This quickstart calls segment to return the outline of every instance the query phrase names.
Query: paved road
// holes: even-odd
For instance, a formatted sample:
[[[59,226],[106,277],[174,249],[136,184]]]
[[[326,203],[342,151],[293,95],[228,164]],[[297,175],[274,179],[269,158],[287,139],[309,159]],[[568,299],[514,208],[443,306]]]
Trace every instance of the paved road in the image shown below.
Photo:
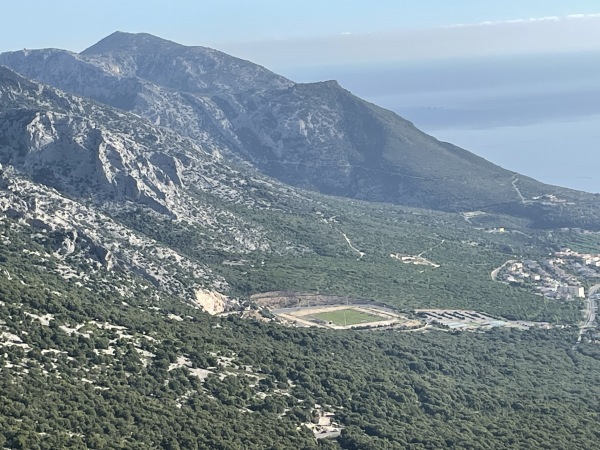
[[[532,203],[536,202],[532,200],[527,200],[522,194],[522,193],[516,184],[519,180],[516,174],[513,177],[512,181],[512,185],[518,196],[522,204]]]
[[[490,274],[491,278],[493,281],[497,281],[497,276],[500,270],[504,268],[506,265],[511,264],[517,262],[516,260],[509,260],[507,261],[499,267],[493,270]]]
[[[580,327],[579,337],[577,342],[581,342],[582,336],[588,328],[591,328],[594,323],[596,319],[596,314],[598,305],[598,301],[595,297],[596,292],[600,289],[600,284],[596,284],[589,289],[588,294],[586,298],[586,303],[585,316],[583,321]]]
[[[520,199],[521,203],[525,204],[526,203],[526,199],[525,198],[522,194],[520,190],[517,186],[516,184],[518,180],[518,176],[514,175],[512,181],[512,185],[513,187]]]

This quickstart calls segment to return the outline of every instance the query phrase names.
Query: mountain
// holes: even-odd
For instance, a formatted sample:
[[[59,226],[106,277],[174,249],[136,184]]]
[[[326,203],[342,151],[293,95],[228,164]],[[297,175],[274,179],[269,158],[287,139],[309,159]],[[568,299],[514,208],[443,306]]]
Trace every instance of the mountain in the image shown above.
[[[488,268],[500,263],[508,253],[528,252],[538,236],[509,234],[499,238],[487,233],[487,228],[503,225],[522,230],[525,222],[506,216],[483,215],[480,228],[460,215],[349,201],[293,188],[259,174],[250,167],[233,168],[217,153],[212,153],[194,140],[153,124],[135,114],[116,109],[26,79],[7,68],[0,68],[0,161],[2,173],[0,205],[4,215],[52,235],[53,253],[99,262],[103,267],[137,274],[161,290],[213,312],[212,299],[219,298],[217,310],[235,309],[253,295],[273,291],[307,291],[380,301],[403,307],[422,304],[421,289],[431,292],[430,304],[481,305],[515,316],[542,319],[549,313],[536,296],[510,294],[514,300],[499,309],[498,299],[509,295],[504,285],[490,281]],[[390,254],[417,254],[443,240],[444,245],[438,252],[445,268],[423,279],[413,267],[400,269]],[[469,260],[482,283],[465,287],[460,276],[464,260]],[[528,302],[533,308],[526,313],[518,312],[518,301]],[[558,315],[571,317],[568,307]],[[480,250],[474,250],[471,240],[475,239]],[[398,288],[404,293],[401,302],[397,296]],[[481,301],[481,290],[488,294]]]
[[[137,77],[175,91],[212,95],[219,93],[235,93],[253,89],[284,87],[294,84],[281,76],[275,74],[262,67],[209,48],[199,47],[188,47],[158,38],[148,34],[132,34],[116,32],[82,52],[80,56],[91,63],[105,68],[125,77]]]
[[[242,172],[232,168],[192,140],[150,123],[136,115],[111,108],[28,80],[6,68],[0,66],[0,122],[1,210],[9,216],[55,236],[57,246],[54,251],[61,253],[64,246],[70,256],[76,247],[90,258],[108,267],[135,272],[167,292],[204,307],[203,298],[214,294],[219,300],[221,310],[236,305],[221,297],[232,290],[226,280],[206,265],[211,262],[219,269],[224,259],[241,257],[256,252],[291,256],[314,252],[304,236],[291,236],[274,228],[277,218],[269,222],[269,216],[286,204],[286,214],[299,214],[320,204],[304,194],[248,171]]]
[[[75,94],[92,98],[100,102],[133,112],[202,144],[208,151],[251,164],[267,175],[292,185],[333,195],[455,212],[480,210],[505,213],[527,218],[537,227],[575,226],[599,229],[600,197],[547,185],[503,169],[451,144],[440,142],[416,129],[412,124],[393,113],[361,100],[332,81],[306,84],[297,84],[256,65],[207,48],[184,46],[145,34],[115,33],[79,54],[58,50],[19,51],[0,55],[0,63],[28,76]]]
[[[205,142],[215,139],[214,149],[228,149],[228,143],[223,137],[222,113],[219,107],[211,98],[215,93],[236,93],[257,87],[274,89],[293,85],[292,82],[261,67],[214,50],[201,47],[187,47],[146,34],[132,34],[116,32],[80,54],[62,50],[27,50],[3,54],[0,58],[1,63],[27,76],[69,92],[96,100],[114,107],[135,112],[157,124],[171,128],[182,134]],[[132,45],[136,52],[131,53]]]
[[[600,407],[600,358],[592,328],[580,335],[581,300],[560,301],[533,294],[527,284],[495,282],[493,274],[514,260],[546,261],[549,254],[567,246],[589,253],[600,253],[599,235],[579,230],[532,230],[528,220],[492,211],[463,214],[330,196],[289,186],[227,156],[250,159],[263,147],[250,145],[255,139],[274,139],[268,109],[288,118],[303,102],[320,121],[333,120],[324,101],[311,95],[314,89],[344,118],[318,127],[324,152],[350,159],[339,142],[370,142],[378,133],[361,136],[354,132],[383,126],[381,116],[398,126],[398,117],[356,99],[331,82],[313,85],[287,85],[274,75],[272,87],[211,95],[181,93],[135,76],[115,77],[85,56],[53,50],[36,54],[49,65],[39,77],[61,70],[70,81],[103,79],[107,84],[87,88],[115,102],[137,85],[140,91],[129,98],[142,109],[145,97],[180,130],[145,118],[139,110],[127,111],[32,80],[1,66],[0,70],[0,447],[14,449],[94,448],[165,449],[305,448],[310,449],[403,448],[595,448]],[[429,325],[413,329],[337,329],[292,327],[273,315],[278,302],[295,305],[302,298],[309,302],[360,303],[368,308],[384,304],[409,323],[418,320],[419,309],[455,309],[484,312],[496,325],[512,319],[515,326],[472,333]],[[524,209],[540,204],[552,211],[573,210],[558,197],[525,198],[527,180],[513,174],[509,180]],[[492,172],[497,169],[464,151],[446,145],[447,154]],[[183,98],[204,103],[206,115],[183,113]],[[404,121],[398,136],[423,137]],[[549,263],[543,268],[554,277],[572,276]],[[277,158],[291,158],[292,140]],[[594,271],[578,262],[568,270]],[[293,152],[308,151],[301,141]],[[283,162],[271,170],[288,170]]]

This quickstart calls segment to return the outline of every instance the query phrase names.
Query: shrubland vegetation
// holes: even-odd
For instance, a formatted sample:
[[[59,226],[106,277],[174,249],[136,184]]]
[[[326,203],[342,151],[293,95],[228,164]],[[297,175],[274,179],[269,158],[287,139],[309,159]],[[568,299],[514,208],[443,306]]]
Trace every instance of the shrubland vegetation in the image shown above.
[[[295,329],[232,317],[216,319],[161,293],[140,280],[124,298],[87,290],[46,270],[24,251],[50,251],[4,221],[0,284],[2,331],[18,337],[18,341],[4,335],[0,361],[0,442],[6,448],[222,448],[351,448],[595,448],[599,433],[596,426],[600,417],[600,353],[590,346],[573,346],[577,334],[574,328],[527,331],[494,330],[488,333],[420,333]],[[303,424],[315,418],[315,403],[336,414],[334,419],[344,428],[338,440],[318,442]],[[128,282],[116,271],[99,274],[115,284]],[[326,256],[312,256],[307,261],[324,261],[312,273],[326,269]],[[190,371],[197,368],[211,371],[203,381]],[[347,270],[366,262],[347,257]],[[176,366],[181,356],[188,360],[190,368]],[[48,326],[38,318],[50,314]]]
[[[549,240],[556,243],[556,247],[568,247],[575,251],[582,253],[591,253],[600,254],[600,233],[590,233],[566,231],[554,231],[550,237]]]
[[[510,259],[541,258],[560,246],[559,239],[549,238],[547,232],[528,229],[522,220],[511,217],[486,214],[469,223],[460,215],[379,204],[347,201],[315,195],[312,199],[286,199],[285,206],[273,198],[272,208],[266,211],[257,211],[236,205],[222,205],[257,228],[267,230],[264,240],[270,244],[270,250],[238,254],[215,247],[201,228],[174,221],[141,209],[134,215],[128,212],[115,214],[117,219],[145,234],[176,249],[183,254],[208,265],[227,280],[232,289],[231,295],[246,298],[257,293],[284,290],[346,296],[380,301],[404,310],[419,308],[457,308],[478,309],[505,318],[568,323],[575,323],[581,318],[581,302],[550,302],[525,290],[494,282],[489,275],[492,270]],[[389,256],[396,253],[410,255],[421,254],[441,267],[406,264]],[[362,257],[347,244],[344,233],[355,248],[365,253]],[[228,260],[244,261],[239,265],[223,265]],[[505,227],[505,233],[489,232],[500,227]]]

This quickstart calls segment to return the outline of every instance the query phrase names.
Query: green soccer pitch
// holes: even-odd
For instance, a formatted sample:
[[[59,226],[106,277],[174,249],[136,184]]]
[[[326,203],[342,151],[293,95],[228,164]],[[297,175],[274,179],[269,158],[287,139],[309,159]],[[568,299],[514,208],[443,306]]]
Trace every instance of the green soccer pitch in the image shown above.
[[[349,326],[376,322],[385,320],[385,318],[378,316],[369,314],[353,309],[343,309],[334,311],[320,313],[311,315],[310,317],[331,323],[337,326]]]

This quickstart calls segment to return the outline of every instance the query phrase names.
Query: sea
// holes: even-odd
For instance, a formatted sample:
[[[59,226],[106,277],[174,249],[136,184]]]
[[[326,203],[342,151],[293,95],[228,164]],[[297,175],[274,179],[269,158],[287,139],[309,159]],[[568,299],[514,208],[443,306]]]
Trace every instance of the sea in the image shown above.
[[[390,63],[354,64],[289,69],[284,72],[294,81],[307,82],[335,79],[345,88],[362,98],[395,112],[414,123],[417,127],[440,140],[453,143],[505,168],[550,184],[600,194],[600,53],[583,52],[528,55],[500,56],[439,60],[410,61]]]

